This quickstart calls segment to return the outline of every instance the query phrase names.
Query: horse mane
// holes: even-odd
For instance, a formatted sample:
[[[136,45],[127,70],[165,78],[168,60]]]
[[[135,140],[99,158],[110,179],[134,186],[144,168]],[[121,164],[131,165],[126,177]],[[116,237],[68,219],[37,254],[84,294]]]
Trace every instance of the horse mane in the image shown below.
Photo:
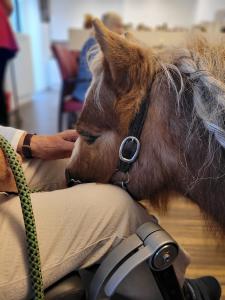
[[[168,85],[173,87],[177,95],[178,108],[179,108],[181,97],[186,89],[191,87],[193,94],[193,104],[195,109],[193,119],[197,117],[201,120],[206,128],[209,132],[209,146],[213,135],[221,147],[225,148],[225,43],[219,42],[210,42],[202,37],[195,37],[191,43],[187,43],[187,48],[180,48],[166,49],[164,53],[159,53],[159,61],[168,81]],[[177,78],[179,79],[179,83],[177,83]]]
[[[206,220],[209,213],[214,216],[214,218],[225,230],[224,211],[224,200],[223,192],[225,181],[225,158],[224,154],[225,142],[225,43],[218,41],[211,42],[202,37],[198,37],[193,39],[191,43],[187,42],[187,46],[182,49],[166,49],[164,54],[159,54],[161,64],[167,78],[168,85],[176,90],[177,100],[177,113],[179,114],[182,109],[187,118],[187,129],[184,133],[184,158],[190,150],[193,161],[192,171],[187,168],[187,171],[192,177],[186,189],[187,195],[191,195],[195,189],[195,194],[192,198],[201,199],[200,205],[206,213]],[[197,158],[201,156],[201,163],[198,163],[194,157],[194,152]],[[190,115],[188,112],[191,106]],[[195,169],[194,173],[191,172]],[[198,188],[200,184],[201,188]],[[201,154],[195,152],[200,152]]]
[[[201,58],[202,62],[202,63],[209,72],[218,80],[224,83],[225,83],[225,40],[217,40],[211,41],[207,40],[204,36],[200,35],[193,37],[189,43],[188,41],[187,48],[188,48],[199,57]]]

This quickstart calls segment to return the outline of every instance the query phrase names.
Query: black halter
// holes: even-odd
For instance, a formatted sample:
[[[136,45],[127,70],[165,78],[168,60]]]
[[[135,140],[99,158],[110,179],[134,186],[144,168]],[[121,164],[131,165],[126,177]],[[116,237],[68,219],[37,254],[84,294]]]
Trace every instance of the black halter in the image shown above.
[[[117,170],[118,171],[120,171],[124,173],[128,173],[133,164],[137,159],[139,154],[141,145],[140,142],[140,138],[142,131],[146,118],[148,112],[149,104],[149,96],[150,88],[149,88],[141,103],[141,104],[140,108],[138,112],[135,116],[130,126],[128,136],[124,138],[120,146],[119,153],[119,164]]]

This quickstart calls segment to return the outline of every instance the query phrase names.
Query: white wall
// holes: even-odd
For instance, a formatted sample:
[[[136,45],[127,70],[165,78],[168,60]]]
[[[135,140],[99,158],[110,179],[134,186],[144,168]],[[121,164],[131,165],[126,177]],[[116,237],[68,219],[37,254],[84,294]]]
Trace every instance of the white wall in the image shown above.
[[[6,90],[10,92],[12,96],[11,109],[15,109],[15,100],[14,96],[19,98],[17,99],[19,104],[23,104],[31,100],[34,89],[33,75],[34,73],[31,54],[31,49],[30,36],[22,34],[17,34],[16,36],[17,40],[20,50],[14,59],[10,61],[9,65],[7,69],[6,84]],[[14,77],[16,80],[16,84],[14,84]]]
[[[197,8],[196,10],[195,23],[198,23],[204,21],[212,21],[214,18],[215,14],[217,10],[225,9],[225,0],[198,0]]]
[[[89,13],[97,17],[101,17],[102,14],[108,11],[114,11],[120,13],[123,17],[123,10],[124,0],[50,0],[51,22],[50,28],[51,34],[51,38],[54,40],[68,40],[68,28],[73,27],[78,28],[82,28],[85,13]]]
[[[43,90],[47,88],[48,84],[48,63],[50,54],[49,45],[49,39],[50,41],[49,32],[49,25],[41,22],[38,0],[20,0],[21,4],[21,13],[22,29],[23,33],[28,34],[31,40],[32,58],[34,73],[34,82],[35,92]]]
[[[49,86],[55,85],[59,86],[60,81],[58,69],[54,61],[51,56],[50,49],[50,44],[51,40],[68,40],[68,29],[72,27],[81,28],[83,23],[84,14],[89,13],[100,18],[103,13],[109,11],[114,11],[120,14],[126,23],[131,22],[135,25],[139,23],[144,23],[150,26],[154,26],[166,22],[170,26],[189,26],[194,23],[204,20],[213,20],[215,13],[218,9],[225,8],[225,0],[50,0],[50,7],[51,21],[49,25],[41,22],[39,11],[39,0],[18,0],[20,4],[22,27],[23,32],[29,35],[31,39],[32,58],[34,73],[34,91],[40,91],[45,89]]]
[[[150,26],[155,26],[166,22],[170,26],[183,26],[188,27],[194,22],[195,12],[197,1],[195,0],[138,0],[140,1],[132,0],[124,0],[124,16],[125,22],[132,22],[135,26],[139,23],[143,23]]]
[[[221,9],[225,9],[225,0],[50,0],[51,14],[51,30],[50,34],[53,39],[60,40],[67,40],[68,36],[67,29],[71,27],[80,28],[82,27],[84,14],[89,13],[99,17],[106,11],[115,11],[121,15],[126,23],[132,22],[135,25],[142,23],[151,26],[155,26],[165,22],[170,26],[183,26],[187,27],[193,25],[191,24],[207,20],[212,21],[217,10]]]
[[[53,40],[69,40],[68,29],[71,28],[82,28],[85,13],[89,13],[100,18],[103,13],[110,11],[114,11],[121,15],[126,23],[132,22],[135,25],[142,23],[154,27],[165,22],[171,27],[176,26],[181,26],[188,27],[200,20],[204,16],[208,18],[219,8],[221,8],[222,4],[225,0],[50,0],[50,13],[51,17],[50,26],[50,38]],[[48,77],[50,80],[50,85],[56,86],[59,85],[60,81],[58,70],[55,60],[51,59],[49,63],[50,76]]]
[[[196,11],[198,0],[121,0],[50,0],[51,17],[50,34],[52,39],[59,40],[68,40],[68,28],[72,27],[81,28],[83,23],[84,14],[89,13],[100,18],[103,13],[109,11],[115,11],[121,15],[126,23],[132,22],[135,26],[139,23],[144,23],[150,26],[155,26],[166,22],[170,26],[189,26],[195,22]]]

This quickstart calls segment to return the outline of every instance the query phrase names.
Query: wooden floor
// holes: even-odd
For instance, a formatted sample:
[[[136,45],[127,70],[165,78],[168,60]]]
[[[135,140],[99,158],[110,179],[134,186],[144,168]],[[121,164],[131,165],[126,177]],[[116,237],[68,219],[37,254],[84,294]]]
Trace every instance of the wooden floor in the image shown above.
[[[216,239],[215,235],[208,230],[206,225],[202,218],[198,208],[184,198],[178,197],[170,203],[168,214],[167,212],[164,216],[160,215],[159,217],[161,225],[172,235],[174,239],[188,251],[191,256],[192,263],[188,269],[187,276],[185,277],[194,278],[207,275],[215,276],[219,281],[222,286],[223,292],[223,296],[221,299],[225,300],[225,240],[218,237]]]

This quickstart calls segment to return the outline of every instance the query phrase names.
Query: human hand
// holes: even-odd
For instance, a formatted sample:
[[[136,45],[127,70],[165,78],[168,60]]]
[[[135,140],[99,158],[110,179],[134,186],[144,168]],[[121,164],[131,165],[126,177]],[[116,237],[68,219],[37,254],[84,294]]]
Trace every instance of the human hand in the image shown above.
[[[54,135],[44,136],[46,135],[36,135],[32,136],[31,142],[30,145],[33,157],[38,158],[44,160],[49,160],[60,159],[70,157],[74,146],[74,142],[75,142],[78,136],[78,133],[74,130],[66,130],[64,131]]]

